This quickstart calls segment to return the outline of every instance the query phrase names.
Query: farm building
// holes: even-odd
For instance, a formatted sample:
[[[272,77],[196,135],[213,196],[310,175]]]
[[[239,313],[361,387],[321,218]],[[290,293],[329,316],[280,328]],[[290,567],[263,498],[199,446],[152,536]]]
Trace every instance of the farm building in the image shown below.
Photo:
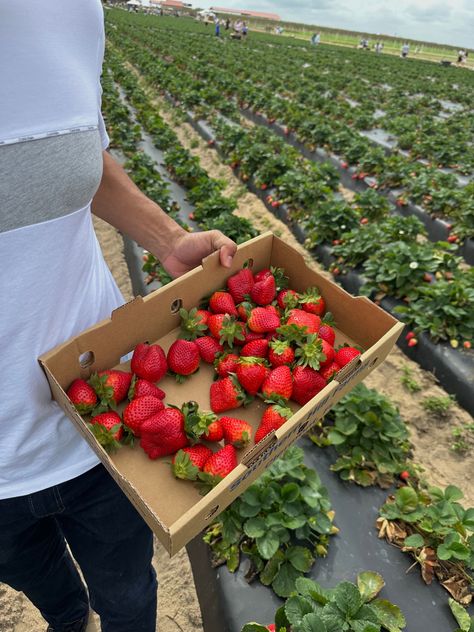
[[[281,17],[277,14],[273,13],[253,11],[249,10],[244,10],[232,8],[215,7],[211,7],[210,10],[217,14],[223,14],[230,15],[238,17],[247,18],[253,18],[266,19],[276,21],[280,21]]]

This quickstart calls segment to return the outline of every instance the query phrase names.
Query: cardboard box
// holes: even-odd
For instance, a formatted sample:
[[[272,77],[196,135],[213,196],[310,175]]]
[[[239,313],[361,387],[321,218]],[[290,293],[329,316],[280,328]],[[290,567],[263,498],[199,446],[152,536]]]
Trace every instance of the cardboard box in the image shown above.
[[[231,271],[223,268],[216,253],[205,259],[199,267],[144,298],[139,297],[113,312],[110,319],[101,322],[42,356],[39,360],[46,373],[54,397],[98,455],[108,470],[124,491],[172,556],[205,527],[255,480],[269,464],[325,414],[340,399],[385,359],[402,331],[402,324],[364,297],[353,297],[336,285],[307,267],[301,255],[277,237],[267,233],[239,246]],[[240,269],[244,262],[252,259],[254,271],[273,266],[283,267],[290,279],[290,286],[300,292],[313,285],[318,287],[336,321],[336,345],[346,342],[359,344],[366,351],[341,370],[335,380],[302,408],[295,407],[295,415],[277,431],[270,434],[256,446],[239,450],[239,466],[210,492],[202,498],[192,482],[177,480],[170,474],[169,457],[151,461],[139,446],[122,448],[110,456],[102,449],[66,396],[65,391],[73,380],[80,376],[86,379],[92,372],[113,367],[128,369],[128,364],[119,361],[141,341],[158,342],[166,351],[175,338],[180,321],[178,310],[182,305],[187,309],[199,304],[201,298],[224,286],[227,278]],[[199,371],[181,386],[168,376],[158,384],[167,392],[166,402],[180,405],[185,401],[196,400],[203,409],[210,410],[209,389],[214,369],[204,362]],[[256,429],[265,405],[258,399],[248,407],[228,412],[245,419]]]

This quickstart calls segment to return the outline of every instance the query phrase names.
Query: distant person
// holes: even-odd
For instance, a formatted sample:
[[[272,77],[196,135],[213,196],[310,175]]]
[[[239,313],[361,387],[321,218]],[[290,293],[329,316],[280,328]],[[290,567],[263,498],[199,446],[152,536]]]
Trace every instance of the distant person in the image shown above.
[[[406,41],[402,46],[401,51],[401,57],[403,58],[407,58],[409,53],[409,45]]]
[[[247,37],[248,29],[246,22],[243,22],[242,27],[242,34],[245,38],[246,35]]]
[[[321,37],[321,35],[318,31],[318,33],[314,33],[311,39],[311,43],[316,46],[319,45]]]
[[[230,20],[228,17],[225,21],[225,30],[229,30],[230,26]]]
[[[220,23],[218,19],[216,19],[215,22],[215,35],[218,37],[220,37]]]
[[[458,52],[458,57],[457,61],[459,64],[463,64],[466,60],[466,56],[467,56],[466,52],[464,49],[460,49]]]

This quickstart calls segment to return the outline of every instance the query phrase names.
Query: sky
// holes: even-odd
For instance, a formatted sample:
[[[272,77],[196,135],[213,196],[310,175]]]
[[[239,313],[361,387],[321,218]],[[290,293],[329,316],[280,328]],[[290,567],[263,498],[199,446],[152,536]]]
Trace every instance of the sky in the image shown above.
[[[214,6],[272,12],[277,13],[285,20],[320,25],[377,34],[383,34],[471,48],[474,48],[474,0],[213,0],[193,0],[193,7],[208,8]]]

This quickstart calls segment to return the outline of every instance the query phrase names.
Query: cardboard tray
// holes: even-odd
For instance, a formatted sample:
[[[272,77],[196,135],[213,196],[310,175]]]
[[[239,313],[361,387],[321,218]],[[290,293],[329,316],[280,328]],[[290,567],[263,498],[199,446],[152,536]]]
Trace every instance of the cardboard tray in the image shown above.
[[[101,322],[45,354],[39,359],[48,379],[53,396],[97,454],[108,470],[155,533],[169,553],[173,555],[184,546],[251,484],[274,459],[323,416],[341,398],[383,361],[393,347],[403,328],[402,324],[364,297],[353,297],[338,286],[307,267],[301,255],[270,232],[239,246],[231,270],[222,268],[217,252],[203,260],[202,265],[144,298],[138,297],[113,312],[111,318]],[[98,443],[64,392],[73,380],[80,376],[87,379],[91,373],[113,367],[128,370],[128,363],[119,363],[141,341],[158,342],[166,351],[176,337],[180,321],[178,310],[182,306],[188,309],[200,303],[201,298],[224,286],[227,278],[239,270],[246,260],[252,260],[255,271],[272,266],[283,267],[290,279],[290,286],[300,292],[313,285],[318,286],[336,320],[336,345],[349,342],[360,346],[366,351],[343,368],[332,382],[302,408],[294,407],[296,413],[277,431],[271,433],[256,446],[239,450],[239,466],[203,498],[192,482],[174,479],[170,470],[171,456],[152,461],[138,445],[133,448],[125,446],[109,456]],[[203,409],[210,410],[209,387],[213,377],[213,368],[203,363],[199,371],[182,385],[167,376],[159,384],[167,394],[165,402],[180,405],[185,401],[196,400]],[[263,401],[257,400],[249,406],[228,413],[247,420],[256,430],[264,407]]]

